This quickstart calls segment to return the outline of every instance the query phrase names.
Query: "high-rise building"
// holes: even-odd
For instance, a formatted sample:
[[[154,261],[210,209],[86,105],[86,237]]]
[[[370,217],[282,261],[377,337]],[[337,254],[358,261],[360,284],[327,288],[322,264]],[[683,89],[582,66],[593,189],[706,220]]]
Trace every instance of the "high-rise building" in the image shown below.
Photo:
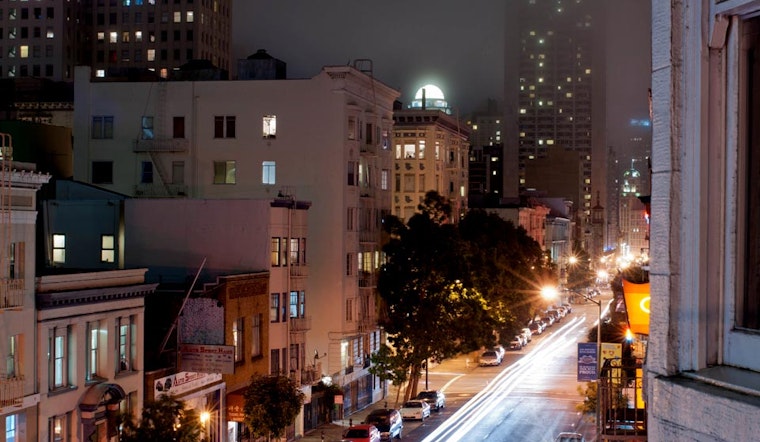
[[[229,72],[231,59],[231,14],[232,0],[212,0],[208,1],[176,0],[171,2],[164,0],[104,0],[77,2],[54,0],[47,2],[5,2],[0,5],[0,32],[3,38],[0,42],[0,78],[38,77],[59,81],[73,81],[74,65],[87,65],[92,67],[92,75],[96,77],[123,77],[147,70],[166,79],[172,71],[193,60],[207,60],[217,68]]]
[[[558,177],[567,171],[568,177],[576,176],[577,184],[562,187],[562,194],[546,194],[553,197],[563,197],[573,202],[579,234],[583,234],[591,215],[593,190],[600,191],[604,200],[604,164],[597,163],[605,157],[602,140],[604,119],[603,59],[596,36],[599,30],[592,6],[597,5],[594,0],[567,1],[559,0],[523,0],[507,3],[506,65],[505,78],[504,160],[505,198],[516,197],[528,189],[546,191],[542,173],[531,174],[525,173],[537,162],[543,163],[537,167],[552,167],[551,176]],[[558,151],[573,154],[559,165],[556,161],[543,161]]]

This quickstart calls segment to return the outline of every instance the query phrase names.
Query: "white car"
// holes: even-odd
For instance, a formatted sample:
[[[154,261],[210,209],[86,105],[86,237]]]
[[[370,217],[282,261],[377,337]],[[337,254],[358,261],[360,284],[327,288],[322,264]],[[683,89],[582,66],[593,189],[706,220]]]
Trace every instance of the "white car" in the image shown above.
[[[497,352],[492,350],[489,350],[482,353],[479,358],[479,366],[496,366],[501,365],[502,360]]]
[[[405,402],[400,410],[401,415],[403,419],[414,419],[424,421],[424,419],[430,416],[431,410],[430,405],[426,401],[417,399],[413,399]]]

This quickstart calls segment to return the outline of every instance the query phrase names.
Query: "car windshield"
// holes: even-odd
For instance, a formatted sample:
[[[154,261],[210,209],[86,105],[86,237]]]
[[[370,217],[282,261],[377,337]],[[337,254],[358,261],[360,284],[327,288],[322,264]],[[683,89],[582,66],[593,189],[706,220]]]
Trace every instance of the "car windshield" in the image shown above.
[[[362,429],[350,429],[346,432],[344,437],[349,438],[365,438],[369,436],[369,434],[368,430]]]
[[[418,394],[418,397],[424,399],[432,399],[436,398],[436,393],[434,392],[422,392]]]
[[[367,423],[373,424],[381,431],[388,431],[389,427],[389,417],[386,415],[370,414],[367,418]]]
[[[495,357],[496,355],[497,354],[493,351],[486,351],[488,352],[484,352],[482,356],[485,357]]]
[[[415,402],[411,401],[410,402],[406,402],[404,405],[405,408],[421,408],[422,406],[423,405],[419,402]]]

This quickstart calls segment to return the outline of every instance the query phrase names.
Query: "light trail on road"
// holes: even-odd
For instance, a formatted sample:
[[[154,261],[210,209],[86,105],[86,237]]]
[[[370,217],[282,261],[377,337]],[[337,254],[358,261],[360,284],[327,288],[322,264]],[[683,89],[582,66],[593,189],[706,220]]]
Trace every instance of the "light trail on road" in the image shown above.
[[[436,442],[440,441],[455,442],[462,440],[496,406],[514,390],[536,365],[545,364],[554,357],[555,353],[566,347],[577,343],[577,330],[587,321],[585,317],[573,317],[558,330],[538,343],[536,347],[522,357],[517,361],[503,370],[482,390],[425,438],[422,442]]]

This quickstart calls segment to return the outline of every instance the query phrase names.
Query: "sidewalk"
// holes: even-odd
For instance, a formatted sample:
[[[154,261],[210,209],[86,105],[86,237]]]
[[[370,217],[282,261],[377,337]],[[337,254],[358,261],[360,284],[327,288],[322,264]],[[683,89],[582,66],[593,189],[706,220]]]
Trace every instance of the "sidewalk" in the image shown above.
[[[391,385],[388,390],[388,396],[381,400],[345,417],[341,420],[336,420],[331,423],[322,425],[317,428],[306,433],[303,437],[298,440],[302,441],[337,442],[341,441],[343,432],[352,424],[360,424],[372,410],[384,407],[387,400],[388,407],[393,407],[397,396],[398,387]],[[459,373],[464,374],[468,373],[477,367],[477,351],[467,355],[461,355],[457,357],[443,361],[441,364],[431,365],[429,369],[430,373],[438,372]],[[404,387],[402,387],[401,394],[399,397],[399,402],[403,400]],[[439,389],[443,386],[431,385],[430,389]],[[469,364],[466,362],[469,357]],[[424,373],[422,380],[424,383]]]

